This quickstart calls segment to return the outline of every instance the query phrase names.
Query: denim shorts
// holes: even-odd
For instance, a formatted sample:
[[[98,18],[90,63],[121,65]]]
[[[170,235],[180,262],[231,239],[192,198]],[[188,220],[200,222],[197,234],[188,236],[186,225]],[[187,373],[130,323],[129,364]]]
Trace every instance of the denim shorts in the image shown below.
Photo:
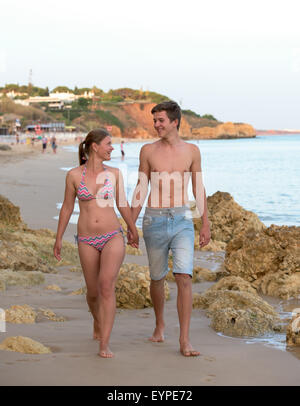
[[[192,214],[189,208],[185,206],[184,207],[166,208],[146,208],[143,220],[143,235],[146,247],[149,262],[150,276],[152,280],[160,280],[166,276],[168,272],[168,260],[169,250],[171,250],[173,259],[173,273],[187,274],[192,276],[193,272],[194,242],[194,228],[192,218]]]

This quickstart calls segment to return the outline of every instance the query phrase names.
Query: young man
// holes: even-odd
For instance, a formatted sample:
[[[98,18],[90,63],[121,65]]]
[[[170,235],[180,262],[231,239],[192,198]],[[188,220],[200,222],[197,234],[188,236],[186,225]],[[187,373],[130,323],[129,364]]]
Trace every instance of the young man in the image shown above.
[[[177,103],[169,101],[156,105],[152,110],[154,125],[160,140],[142,147],[140,154],[139,179],[133,196],[132,209],[133,220],[136,221],[148,192],[148,185],[150,180],[151,189],[143,221],[143,231],[149,262],[151,280],[150,289],[156,320],[156,326],[150,341],[155,342],[164,342],[164,280],[168,272],[168,254],[171,249],[173,258],[173,271],[178,289],[177,306],[180,328],[180,350],[183,356],[197,356],[201,354],[193,348],[190,342],[189,331],[192,308],[192,284],[191,279],[193,270],[194,232],[192,217],[188,204],[187,186],[190,176],[192,180],[193,192],[198,210],[202,218],[202,227],[200,233],[200,247],[207,245],[210,239],[210,229],[207,214],[207,204],[201,176],[201,159],[198,147],[180,139],[178,132],[181,118],[181,111]],[[128,238],[130,242],[131,237],[129,232]]]

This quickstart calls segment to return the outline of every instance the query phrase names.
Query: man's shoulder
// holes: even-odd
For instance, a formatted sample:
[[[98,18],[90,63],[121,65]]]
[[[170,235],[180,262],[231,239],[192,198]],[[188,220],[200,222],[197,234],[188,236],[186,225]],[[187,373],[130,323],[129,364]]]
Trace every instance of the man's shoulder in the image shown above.
[[[158,144],[156,143],[160,141],[156,141],[156,142],[145,144],[143,145],[141,149],[141,153],[146,154],[147,154],[151,151],[152,151],[158,146],[154,144]]]

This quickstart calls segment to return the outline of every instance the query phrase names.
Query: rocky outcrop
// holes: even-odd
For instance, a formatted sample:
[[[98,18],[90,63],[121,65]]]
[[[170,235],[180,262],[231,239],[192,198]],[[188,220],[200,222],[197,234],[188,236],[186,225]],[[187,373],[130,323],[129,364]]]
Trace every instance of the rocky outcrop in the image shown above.
[[[16,206],[11,203],[8,199],[1,195],[0,196],[0,225],[4,226],[19,227],[23,225],[24,225],[21,218],[20,213],[20,208]]]
[[[150,295],[150,276],[148,266],[141,266],[134,264],[122,264],[116,285],[116,299],[118,308],[135,309],[140,309],[153,306]],[[165,296],[167,300],[169,296],[169,288],[167,282],[165,282]]]
[[[286,344],[289,346],[300,346],[300,308],[294,310],[294,314],[287,328],[286,339]]]
[[[257,290],[267,295],[279,297],[285,299],[292,297],[296,297],[300,292],[300,227],[277,226],[273,225],[271,227],[260,230],[249,230],[239,234],[226,245],[225,268],[232,275],[240,276],[245,280],[250,282]]]
[[[59,264],[55,259],[53,253],[53,248],[56,236],[54,232],[46,229],[36,230],[29,229],[23,222],[20,215],[20,209],[3,196],[0,196],[0,277],[2,290],[7,285],[14,285],[31,286],[45,281],[40,272],[47,273],[56,271],[55,267],[58,265],[75,265],[79,264],[78,250],[74,245],[64,241],[62,250],[63,254],[63,259]]]
[[[208,246],[201,249],[202,250],[220,251],[225,249],[228,242],[235,236],[250,229],[259,231],[266,228],[255,213],[246,210],[234,201],[233,197],[228,193],[218,191],[211,196],[207,196],[208,218],[210,223],[211,235],[211,241]],[[195,248],[199,250],[199,234],[202,223],[201,218],[195,214],[193,218],[195,233]],[[195,203],[191,203],[192,212],[197,211]]]
[[[256,131],[251,125],[247,124],[237,124],[230,122],[225,122],[227,123],[220,124],[215,127],[210,127],[192,128],[192,138],[197,139],[222,139],[243,138],[252,138],[256,136]]]
[[[279,316],[272,307],[258,296],[252,288],[250,284],[239,279],[232,279],[222,278],[227,280],[221,280],[203,294],[193,294],[193,307],[207,309],[207,316],[211,318],[211,326],[214,330],[230,336],[258,336],[276,329],[279,321]]]
[[[157,134],[153,126],[153,116],[151,113],[152,108],[157,104],[155,103],[130,103],[120,106],[126,113],[135,123],[135,125],[129,125],[124,131],[123,137],[149,139],[157,137]],[[191,127],[187,121],[184,117],[182,117],[180,126],[179,135],[185,138],[191,138],[192,136]]]
[[[37,315],[37,314],[31,306],[27,305],[12,305],[10,308],[5,311],[5,318],[6,322],[10,323],[19,324],[31,324],[35,323]]]
[[[44,283],[45,277],[43,273],[38,271],[15,271],[8,269],[0,269],[0,290],[6,290],[6,287],[11,286],[15,286],[30,287],[38,285]]]
[[[0,345],[0,350],[5,350],[23,353],[30,354],[46,354],[51,353],[51,349],[38,342],[28,337],[18,336],[15,337],[9,337],[4,340]]]

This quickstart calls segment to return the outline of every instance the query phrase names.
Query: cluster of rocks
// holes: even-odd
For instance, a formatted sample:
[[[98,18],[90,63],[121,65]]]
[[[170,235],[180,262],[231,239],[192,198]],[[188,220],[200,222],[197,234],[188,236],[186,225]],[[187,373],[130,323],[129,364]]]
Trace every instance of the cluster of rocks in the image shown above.
[[[207,198],[208,213],[211,229],[211,243],[204,250],[225,250],[225,276],[203,295],[198,294],[194,295],[194,306],[207,309],[207,315],[212,318],[211,326],[216,330],[228,335],[247,336],[260,335],[268,331],[278,331],[284,328],[279,322],[279,316],[267,302],[263,301],[257,294],[266,295],[283,299],[296,298],[300,295],[300,227],[278,226],[274,225],[267,227],[261,222],[256,214],[245,210],[235,202],[231,195],[227,193],[218,192]],[[195,248],[198,248],[199,232],[201,228],[201,219],[194,216],[194,226],[196,237]],[[298,315],[298,319],[291,320],[287,329],[289,337],[296,324],[300,319]],[[298,333],[293,332],[293,339],[287,337],[287,344],[299,343]],[[191,210],[196,210],[194,204]]]
[[[150,275],[148,266],[141,266],[134,264],[122,264],[116,285],[116,295],[117,307],[129,309],[140,309],[153,306],[150,295]],[[165,298],[169,299],[169,287],[167,282],[165,282]]]
[[[18,285],[27,287],[36,285],[45,282],[44,273],[57,273],[57,265],[75,265],[79,264],[78,251],[74,245],[64,241],[63,244],[63,259],[59,264],[55,259],[53,253],[53,248],[55,240],[55,233],[48,229],[35,230],[29,229],[21,219],[19,207],[15,206],[7,199],[0,195],[0,290],[5,290],[7,286]]]
[[[211,323],[211,327],[215,330],[231,336],[257,336],[273,330],[278,332],[279,326],[279,315],[271,306],[260,297],[250,283],[239,277],[233,276],[223,278],[202,294],[193,294],[193,307],[207,310],[206,315],[212,319]]]

